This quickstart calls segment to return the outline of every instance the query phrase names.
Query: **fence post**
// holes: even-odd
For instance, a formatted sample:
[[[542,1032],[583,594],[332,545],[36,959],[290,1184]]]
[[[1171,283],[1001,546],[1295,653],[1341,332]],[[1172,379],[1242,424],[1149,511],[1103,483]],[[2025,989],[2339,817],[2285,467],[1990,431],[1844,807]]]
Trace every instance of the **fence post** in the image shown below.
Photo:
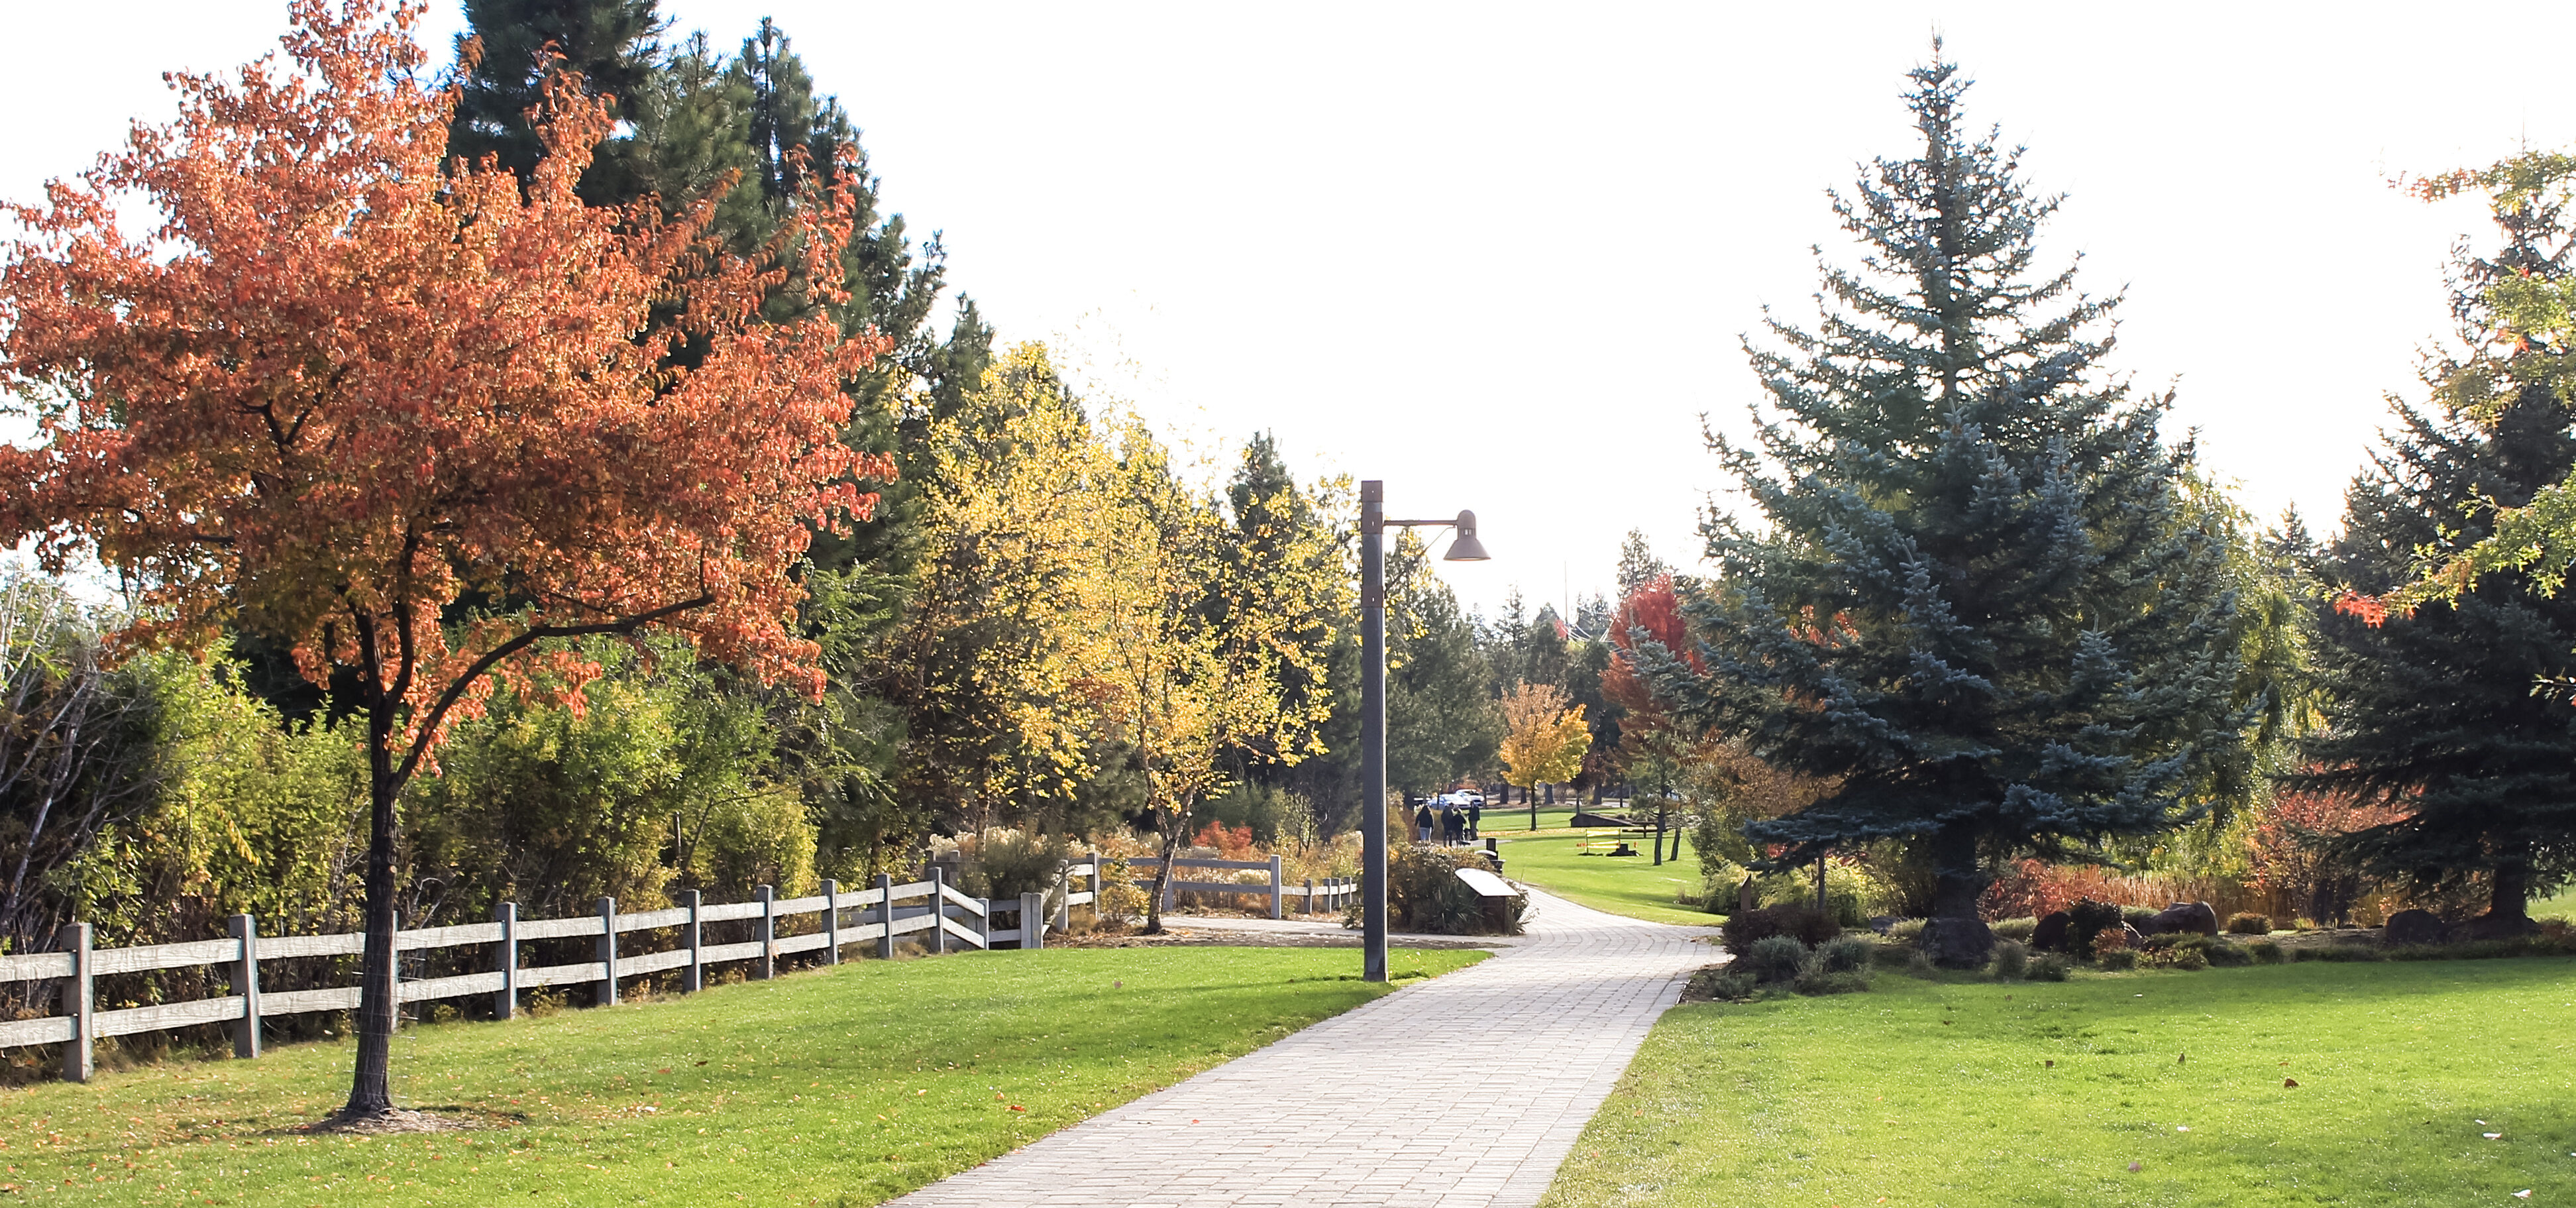
[[[775,976],[775,894],[773,885],[762,884],[756,889],[762,908],[759,924],[759,942],[761,947],[756,976],[761,979],[769,979]]]
[[[229,917],[229,932],[241,945],[239,958],[232,972],[233,992],[244,1000],[244,1016],[234,1038],[236,1059],[254,1059],[260,1055],[258,966],[256,920],[251,914],[243,913]]]
[[[88,923],[73,922],[62,933],[61,946],[72,958],[72,971],[62,990],[62,1011],[71,1023],[73,1034],[65,1044],[62,1055],[62,1076],[66,1081],[87,1082],[94,1072],[93,1049],[94,1042],[93,1019],[92,928]]]
[[[1284,893],[1282,859],[1280,855],[1275,853],[1268,857],[1269,868],[1270,917],[1275,920],[1283,918]]]
[[[992,948],[992,940],[994,905],[992,898],[976,899],[983,910],[977,928],[982,937],[982,949],[988,951]]]
[[[1021,894],[1021,937],[1020,946],[1022,950],[1038,950],[1043,948],[1046,927],[1045,896],[1042,892]]]
[[[826,950],[826,964],[837,965],[840,961],[840,943],[837,937],[840,908],[837,895],[837,880],[827,878],[821,881],[822,895],[826,901],[823,916],[823,929],[827,939]]]
[[[598,910],[604,929],[597,946],[598,959],[604,964],[603,976],[597,998],[597,1005],[615,1005],[618,1001],[616,973],[617,953],[617,918],[616,903],[614,897],[601,897],[598,903]]]
[[[688,956],[683,975],[683,993],[699,992],[703,987],[703,963],[701,958],[702,932],[700,916],[701,894],[699,890],[687,890],[685,894],[684,904],[688,913],[683,933],[683,940]]]
[[[945,916],[944,869],[935,863],[928,866],[929,894],[931,926],[929,933],[928,951],[934,955],[945,954],[946,948],[944,920]]]
[[[895,934],[893,928],[895,917],[890,874],[880,872],[875,879],[878,894],[877,917],[881,927],[878,943],[878,955],[880,959],[890,959],[894,956]]]
[[[506,901],[496,904],[495,919],[500,928],[494,956],[495,967],[502,979],[495,998],[495,1019],[508,1020],[514,1017],[518,977],[517,943],[515,937],[516,903]]]
[[[1061,931],[1069,930],[1070,924],[1071,866],[1069,861],[1059,865],[1056,906],[1050,916],[1050,925],[1055,929]]]

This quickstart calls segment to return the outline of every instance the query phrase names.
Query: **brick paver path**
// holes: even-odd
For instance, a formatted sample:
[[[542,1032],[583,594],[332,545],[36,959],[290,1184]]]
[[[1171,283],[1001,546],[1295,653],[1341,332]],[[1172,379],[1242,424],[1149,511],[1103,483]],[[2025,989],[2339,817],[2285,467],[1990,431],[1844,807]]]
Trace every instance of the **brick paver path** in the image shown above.
[[[1414,984],[1163,1091],[1139,1099],[896,1201],[903,1208],[1166,1208],[1363,1205],[1499,1208],[1534,1205],[1657,1017],[1676,1001],[1686,973],[1719,958],[1712,946],[1692,941],[1707,931],[1624,919],[1535,892],[1529,934],[1473,968]]]

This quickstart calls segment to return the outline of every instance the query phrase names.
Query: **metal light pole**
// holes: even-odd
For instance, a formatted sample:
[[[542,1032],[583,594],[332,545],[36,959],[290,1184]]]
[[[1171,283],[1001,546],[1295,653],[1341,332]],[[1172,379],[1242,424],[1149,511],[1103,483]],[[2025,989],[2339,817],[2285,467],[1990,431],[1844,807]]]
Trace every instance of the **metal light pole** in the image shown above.
[[[1388,976],[1387,853],[1385,731],[1385,597],[1383,531],[1391,527],[1455,527],[1456,536],[1444,561],[1475,561],[1489,558],[1477,538],[1475,514],[1466,510],[1447,520],[1386,520],[1382,480],[1364,480],[1360,485],[1361,527],[1361,616],[1363,671],[1362,700],[1362,791],[1364,982],[1385,982]]]

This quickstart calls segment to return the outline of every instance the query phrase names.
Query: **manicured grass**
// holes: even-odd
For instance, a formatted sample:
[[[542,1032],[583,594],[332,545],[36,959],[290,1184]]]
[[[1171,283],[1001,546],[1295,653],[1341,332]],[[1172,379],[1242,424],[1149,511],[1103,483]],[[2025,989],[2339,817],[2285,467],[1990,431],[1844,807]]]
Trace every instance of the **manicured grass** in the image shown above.
[[[1500,849],[1508,876],[1594,909],[1652,921],[1707,926],[1719,925],[1721,918],[1676,904],[1676,892],[1700,885],[1700,866],[1685,837],[1682,857],[1656,866],[1649,855],[1618,857],[1577,854],[1576,843],[1582,831],[1510,839],[1488,827],[1487,833],[1503,839]]]
[[[2528,908],[2529,916],[2536,918],[2558,917],[2563,918],[2576,918],[2576,885],[2570,885],[2551,898],[2532,902]]]
[[[1924,982],[1882,972],[1866,995],[1681,1006],[1664,1017],[1542,1201],[1549,1208],[1714,1204],[1863,1205],[2569,1204],[2576,1192],[2576,961],[2527,959],[2370,964],[2315,963],[2186,973],[2080,974],[2070,983]]]
[[[104,1076],[90,1085],[48,1084],[0,1093],[0,1182],[36,1203],[330,1205],[876,1204],[1229,1059],[1386,992],[1358,980],[1358,953],[1346,950],[1171,947],[995,953],[855,964],[671,1000],[496,1023],[451,1024],[407,1032],[394,1043],[396,1093],[410,1104],[473,1117],[482,1128],[427,1136],[303,1136],[292,1129],[324,1115],[345,1096],[350,1046],[325,1043],[275,1049],[256,1062],[179,1063]],[[1397,979],[1449,971],[1484,957],[1481,951],[1396,952]]]

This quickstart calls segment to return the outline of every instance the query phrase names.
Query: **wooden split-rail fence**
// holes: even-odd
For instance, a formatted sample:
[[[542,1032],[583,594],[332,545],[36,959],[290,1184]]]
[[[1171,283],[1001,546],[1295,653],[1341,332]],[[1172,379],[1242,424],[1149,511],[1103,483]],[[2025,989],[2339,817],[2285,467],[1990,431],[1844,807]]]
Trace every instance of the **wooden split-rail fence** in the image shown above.
[[[490,995],[498,1018],[515,1015],[521,992],[552,986],[591,985],[598,1004],[615,1004],[619,980],[678,970],[684,993],[705,987],[707,966],[749,960],[751,978],[771,978],[781,958],[816,951],[824,963],[837,964],[850,945],[871,944],[879,957],[891,958],[900,939],[911,936],[929,952],[1043,947],[1046,932],[1066,930],[1072,907],[1099,904],[1108,862],[1095,856],[1061,869],[1055,889],[997,901],[967,896],[946,883],[944,870],[933,864],[926,880],[898,884],[881,874],[871,888],[847,892],[828,879],[817,896],[781,900],[765,885],[753,901],[707,905],[691,890],[675,908],[627,913],[604,897],[593,915],[546,919],[520,919],[515,903],[502,903],[491,922],[401,930],[396,933],[397,954],[487,946],[492,955],[489,971],[402,981],[397,990],[404,1004]],[[85,1082],[94,1072],[94,1044],[105,1038],[216,1023],[230,1023],[236,1057],[256,1058],[261,1050],[260,1020],[275,1016],[356,1009],[361,993],[356,985],[262,993],[261,961],[361,955],[365,935],[261,936],[253,915],[232,915],[227,938],[123,948],[94,949],[90,923],[65,926],[57,952],[0,956],[0,983],[60,980],[60,1014],[0,1023],[0,1047],[60,1044],[62,1077]],[[217,967],[229,993],[208,998],[99,1011],[93,986],[99,977],[204,966]],[[1302,897],[1310,910],[1339,909],[1357,890],[1342,879],[1285,887],[1275,857],[1267,862],[1176,859],[1174,867],[1267,868],[1268,884],[1175,882],[1173,890],[1267,894],[1275,918],[1288,897]],[[594,960],[552,965],[521,965],[521,944],[592,939]],[[633,932],[674,930],[678,945],[650,953],[624,950],[620,939]],[[708,924],[750,922],[755,938],[733,943],[705,943]],[[780,935],[780,923],[816,915],[818,927],[809,934]]]

